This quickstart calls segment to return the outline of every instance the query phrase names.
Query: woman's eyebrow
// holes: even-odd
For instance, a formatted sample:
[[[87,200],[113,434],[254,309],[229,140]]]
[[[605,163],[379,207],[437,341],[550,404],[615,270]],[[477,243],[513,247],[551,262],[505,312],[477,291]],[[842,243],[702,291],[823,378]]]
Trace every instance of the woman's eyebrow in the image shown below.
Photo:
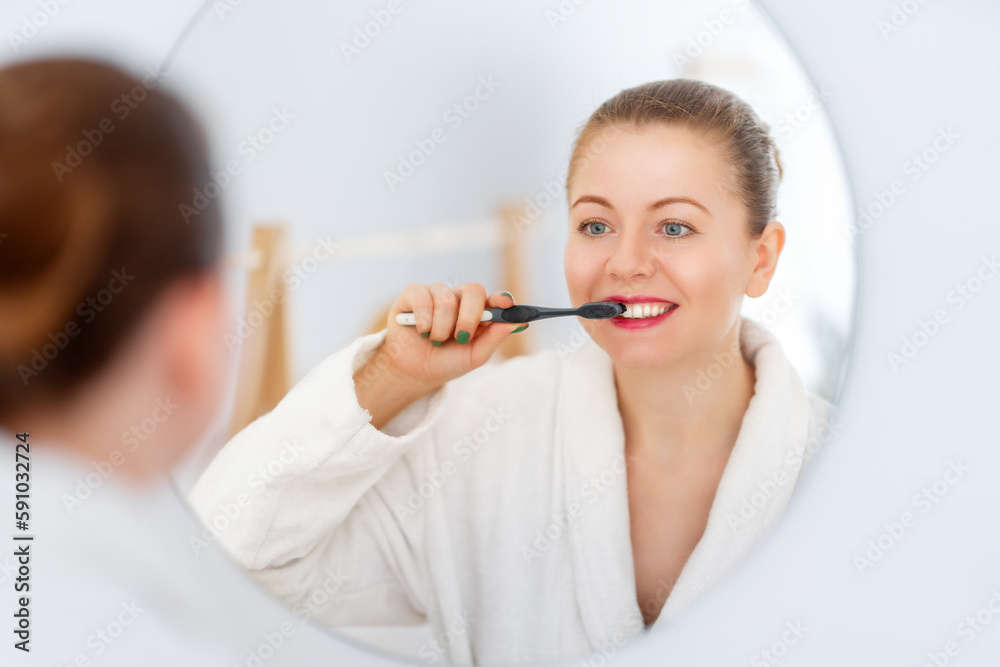
[[[686,197],[666,197],[651,204],[648,208],[649,211],[653,211],[663,206],[676,203],[686,203],[694,206],[702,210],[707,214],[711,215],[710,211],[700,203],[693,199]]]
[[[710,210],[697,201],[687,197],[671,196],[659,200],[649,205],[648,210],[652,212],[657,209],[670,204],[681,203],[686,203],[695,206],[711,216]],[[611,210],[615,209],[608,200],[602,197],[594,195],[581,195],[570,207],[570,209],[581,203],[595,203]]]
[[[577,205],[583,203],[595,203],[611,210],[615,209],[607,199],[593,195],[583,195],[576,200],[570,207],[571,209]]]

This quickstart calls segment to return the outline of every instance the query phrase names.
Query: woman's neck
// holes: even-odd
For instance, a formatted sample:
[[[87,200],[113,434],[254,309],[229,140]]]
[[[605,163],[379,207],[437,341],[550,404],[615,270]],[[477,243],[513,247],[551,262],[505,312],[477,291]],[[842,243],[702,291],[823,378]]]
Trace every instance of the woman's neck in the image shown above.
[[[739,321],[715,349],[706,349],[668,366],[650,369],[629,369],[616,366],[614,372],[618,398],[618,405],[622,418],[628,455],[654,455],[664,461],[678,456],[728,454],[735,442],[745,413],[754,392],[755,374],[753,366],[744,359],[739,344],[740,326]]]

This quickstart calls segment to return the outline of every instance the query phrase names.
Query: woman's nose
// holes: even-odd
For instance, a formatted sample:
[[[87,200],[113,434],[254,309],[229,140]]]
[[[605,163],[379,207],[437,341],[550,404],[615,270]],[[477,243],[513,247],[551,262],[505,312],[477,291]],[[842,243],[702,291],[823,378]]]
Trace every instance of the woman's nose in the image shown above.
[[[647,277],[654,272],[654,259],[652,245],[652,239],[646,238],[637,233],[633,234],[624,233],[618,239],[606,264],[606,269],[609,274],[623,280],[628,280],[636,276]]]

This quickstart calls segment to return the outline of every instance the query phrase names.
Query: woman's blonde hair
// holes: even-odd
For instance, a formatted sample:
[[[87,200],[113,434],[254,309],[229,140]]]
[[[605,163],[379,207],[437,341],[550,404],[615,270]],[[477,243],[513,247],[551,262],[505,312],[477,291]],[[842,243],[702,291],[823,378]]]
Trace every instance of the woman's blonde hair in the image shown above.
[[[745,206],[747,213],[747,231],[753,237],[759,236],[776,214],[777,188],[783,174],[777,148],[769,132],[769,128],[746,102],[729,91],[705,82],[691,79],[673,79],[650,83],[623,90],[602,104],[581,128],[573,147],[566,181],[567,193],[574,174],[604,149],[607,130],[619,128],[643,128],[654,123],[674,124],[699,131],[725,148],[732,168],[726,186]]]

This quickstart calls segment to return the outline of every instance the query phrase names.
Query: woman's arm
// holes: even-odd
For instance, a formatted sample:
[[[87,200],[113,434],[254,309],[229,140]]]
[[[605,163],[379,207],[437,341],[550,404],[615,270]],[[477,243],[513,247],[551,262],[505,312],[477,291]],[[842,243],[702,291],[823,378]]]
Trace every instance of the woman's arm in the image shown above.
[[[206,527],[206,533],[255,578],[298,611],[330,624],[418,623],[424,614],[423,513],[401,516],[393,510],[412,490],[412,480],[420,479],[419,457],[405,454],[424,440],[442,410],[443,390],[413,398],[412,386],[393,382],[391,375],[363,373],[366,364],[384,340],[384,331],[357,339],[351,345],[327,358],[294,387],[273,411],[259,418],[228,442],[202,475],[188,497]],[[376,430],[354,392],[357,378],[364,378],[362,392],[384,425]],[[317,609],[314,600],[325,601]]]
[[[437,389],[440,385],[435,386],[421,385],[409,379],[397,377],[388,364],[388,355],[383,346],[376,351],[373,357],[366,362],[364,366],[352,375],[358,404],[372,415],[371,424],[374,428],[380,430],[413,402]]]
[[[255,421],[228,442],[194,487],[189,498],[209,530],[218,526],[218,543],[259,581],[294,606],[319,597],[329,600],[318,617],[329,625],[419,622],[428,605],[427,560],[439,560],[424,543],[424,512],[407,509],[430,463],[434,441],[429,432],[441,414],[445,384],[485,364],[516,324],[481,322],[484,307],[511,307],[514,298],[499,292],[487,296],[484,286],[472,283],[451,287],[438,283],[428,286],[411,283],[391,307],[385,330],[361,338],[323,362],[292,389],[273,411]],[[395,323],[396,314],[414,312],[418,329]]]

